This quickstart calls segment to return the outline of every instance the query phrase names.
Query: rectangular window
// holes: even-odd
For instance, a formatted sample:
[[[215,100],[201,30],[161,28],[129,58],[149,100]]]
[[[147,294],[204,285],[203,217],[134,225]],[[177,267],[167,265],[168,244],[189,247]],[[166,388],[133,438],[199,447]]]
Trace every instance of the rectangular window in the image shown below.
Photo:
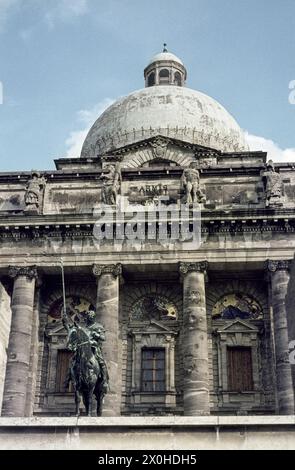
[[[249,391],[253,391],[253,383],[252,360],[252,352],[250,347],[228,347],[227,350],[228,376],[228,390],[238,392]]]
[[[70,385],[67,389],[66,387],[66,383],[68,375],[69,369],[70,360],[72,355],[72,352],[67,350],[58,350],[57,361],[56,385],[56,392],[57,392],[63,393],[72,392],[72,386],[71,382]]]
[[[166,388],[165,379],[165,348],[143,348],[142,351],[142,391],[147,392],[164,392]]]

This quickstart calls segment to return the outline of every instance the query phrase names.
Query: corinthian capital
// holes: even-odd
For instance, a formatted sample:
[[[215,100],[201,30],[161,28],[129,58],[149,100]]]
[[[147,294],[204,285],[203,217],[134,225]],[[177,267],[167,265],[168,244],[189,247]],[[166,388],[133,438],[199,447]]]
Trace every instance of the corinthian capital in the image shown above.
[[[29,279],[37,279],[37,266],[35,265],[33,266],[25,266],[21,267],[15,266],[10,266],[9,269],[9,276],[13,278],[16,278],[20,276],[24,276],[28,278]]]
[[[93,265],[93,274],[98,277],[99,277],[104,274],[111,274],[115,277],[120,276],[122,273],[122,265],[119,263],[115,264],[101,265],[94,264],[96,265]]]
[[[179,271],[181,275],[184,275],[190,272],[206,272],[208,268],[208,262],[206,261],[202,261],[198,262],[194,262],[190,263],[186,262],[180,262],[179,265]]]
[[[268,260],[265,262],[265,266],[268,271],[273,273],[279,270],[281,270],[288,271],[290,267],[291,263],[291,260]]]

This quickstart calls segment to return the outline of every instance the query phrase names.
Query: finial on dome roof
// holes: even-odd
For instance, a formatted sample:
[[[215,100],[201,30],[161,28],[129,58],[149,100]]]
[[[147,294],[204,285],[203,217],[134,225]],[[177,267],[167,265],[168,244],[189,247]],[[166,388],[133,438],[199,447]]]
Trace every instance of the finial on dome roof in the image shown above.
[[[168,52],[167,45],[165,42],[163,45],[163,50],[164,54],[166,52]]]

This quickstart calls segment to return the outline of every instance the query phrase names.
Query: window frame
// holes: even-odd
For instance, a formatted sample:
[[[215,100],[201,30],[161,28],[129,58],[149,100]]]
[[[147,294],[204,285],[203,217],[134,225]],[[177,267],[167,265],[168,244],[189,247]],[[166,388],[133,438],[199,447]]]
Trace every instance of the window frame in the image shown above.
[[[254,388],[253,366],[252,359],[253,352],[251,346],[227,345],[227,371],[228,391],[238,393],[253,392]],[[239,377],[234,378],[236,364],[233,364],[232,360],[234,355],[233,353],[236,353],[236,362],[241,368],[243,360],[239,365],[238,363],[241,358],[238,354],[243,351],[249,353],[247,360],[249,368],[247,371],[247,375],[242,374],[242,383],[240,388],[239,385]],[[229,356],[232,355],[232,358]],[[249,386],[246,384],[249,383]],[[233,383],[236,382],[236,384]]]
[[[141,392],[146,393],[152,393],[157,394],[162,393],[166,393],[167,386],[166,381],[166,351],[164,347],[143,347],[141,350]],[[148,358],[144,358],[144,353],[152,352],[153,354],[158,353],[162,353],[162,358],[160,357],[157,362],[155,355],[151,358],[154,363],[155,367],[149,368],[144,368],[144,361],[151,362]],[[152,380],[144,379],[144,372],[152,370]],[[145,388],[144,383],[152,384],[152,390]],[[157,372],[162,372],[163,379],[157,379]],[[157,369],[157,363],[163,362],[162,367]],[[157,384],[161,384],[164,386],[157,390]]]

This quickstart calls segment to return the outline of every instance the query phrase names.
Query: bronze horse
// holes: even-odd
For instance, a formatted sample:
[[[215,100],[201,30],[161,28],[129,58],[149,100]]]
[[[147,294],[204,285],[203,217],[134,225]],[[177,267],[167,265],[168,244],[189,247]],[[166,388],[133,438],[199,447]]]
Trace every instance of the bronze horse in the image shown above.
[[[69,333],[69,340],[73,346],[74,354],[70,368],[70,381],[72,382],[75,395],[76,416],[79,416],[80,412],[80,408],[81,394],[86,411],[86,416],[91,416],[92,410],[92,403],[93,395],[95,396],[97,403],[97,416],[101,416],[103,399],[105,392],[103,385],[103,376],[100,365],[91,346],[90,338],[84,328],[75,323],[75,325]]]

